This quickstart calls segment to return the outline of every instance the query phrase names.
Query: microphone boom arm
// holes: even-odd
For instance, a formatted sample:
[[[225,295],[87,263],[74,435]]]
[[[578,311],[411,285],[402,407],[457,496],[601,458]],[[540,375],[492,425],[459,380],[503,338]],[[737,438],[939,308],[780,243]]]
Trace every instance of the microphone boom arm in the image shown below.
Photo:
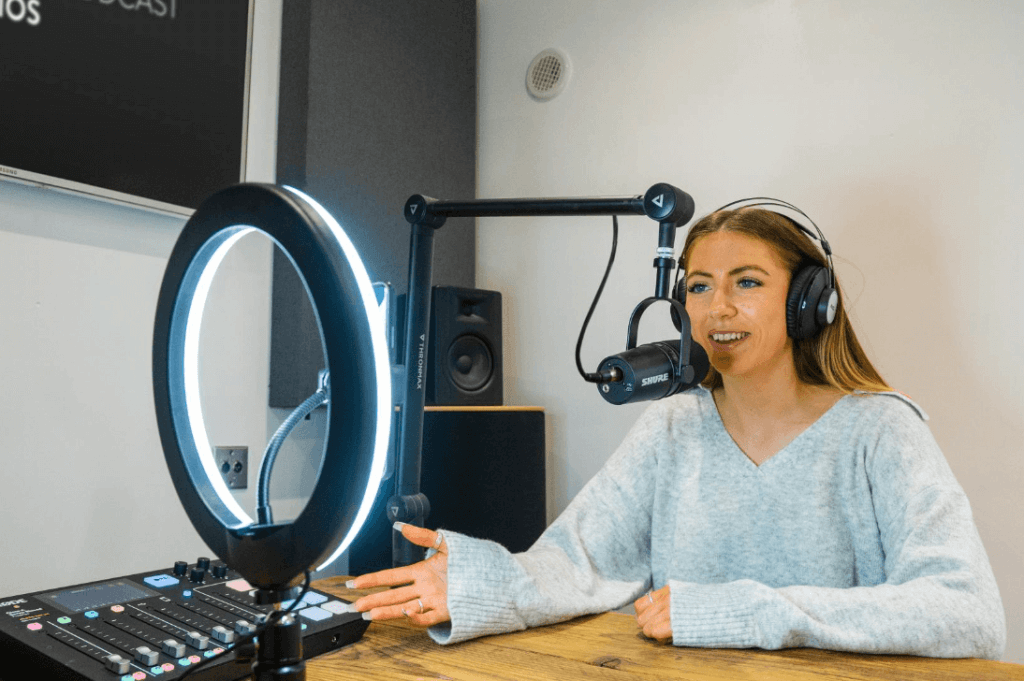
[[[431,307],[433,235],[451,217],[643,215],[659,222],[659,249],[654,265],[658,270],[655,298],[669,299],[671,270],[674,266],[673,252],[676,227],[689,221],[694,213],[694,201],[688,194],[666,183],[654,184],[643,196],[591,198],[549,198],[481,199],[461,201],[443,201],[417,194],[407,199],[403,214],[412,227],[409,262],[409,286],[406,306],[403,358],[404,390],[400,390],[394,447],[397,481],[396,493],[387,503],[388,520],[423,525],[430,511],[429,502],[420,490],[423,425]],[[392,560],[395,567],[408,565],[423,559],[424,550],[392,531]]]

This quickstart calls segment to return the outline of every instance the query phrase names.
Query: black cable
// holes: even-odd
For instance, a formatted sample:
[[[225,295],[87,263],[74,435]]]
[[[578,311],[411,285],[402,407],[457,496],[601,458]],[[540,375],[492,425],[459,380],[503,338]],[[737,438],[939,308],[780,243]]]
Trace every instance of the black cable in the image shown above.
[[[288,609],[284,610],[273,610],[268,616],[265,622],[254,631],[244,636],[229,646],[225,647],[222,653],[205,659],[198,663],[189,667],[179,679],[184,679],[197,670],[206,666],[216,660],[220,659],[225,655],[250,642],[264,632],[282,618],[291,614],[298,607],[305,595],[309,592],[311,584],[311,572],[306,569],[304,585],[301,592]]]
[[[613,380],[613,376],[602,373],[588,373],[584,371],[581,361],[581,348],[584,336],[592,315],[601,296],[614,261],[617,248],[618,229],[617,216],[612,215],[613,227],[613,237],[610,255],[604,275],[583,323],[578,339],[575,352],[578,371],[585,381],[595,383],[608,382]]]

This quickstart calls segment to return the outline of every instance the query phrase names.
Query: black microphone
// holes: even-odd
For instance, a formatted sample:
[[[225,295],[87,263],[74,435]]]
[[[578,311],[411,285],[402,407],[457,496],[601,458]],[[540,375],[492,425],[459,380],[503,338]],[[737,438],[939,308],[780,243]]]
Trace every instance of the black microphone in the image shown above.
[[[604,379],[598,386],[601,396],[611,404],[619,405],[632,402],[661,399],[695,387],[705,378],[710,367],[709,359],[703,347],[691,340],[688,364],[680,369],[679,360],[680,340],[674,339],[640,345],[604,359],[599,366],[598,371]]]

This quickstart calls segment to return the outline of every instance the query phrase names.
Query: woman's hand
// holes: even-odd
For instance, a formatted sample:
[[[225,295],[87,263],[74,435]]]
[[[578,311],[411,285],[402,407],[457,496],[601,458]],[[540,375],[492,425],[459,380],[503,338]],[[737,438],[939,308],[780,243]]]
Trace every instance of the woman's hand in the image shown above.
[[[366,574],[347,582],[345,586],[358,589],[386,586],[399,587],[363,597],[353,603],[354,610],[364,613],[364,618],[375,621],[406,617],[416,625],[428,627],[450,620],[447,604],[447,556],[448,548],[442,534],[431,530],[404,524],[401,528],[402,536],[420,547],[437,548],[437,553],[424,561],[408,566]]]
[[[673,636],[671,628],[670,607],[671,602],[670,587],[666,585],[660,589],[648,593],[635,601],[634,605],[638,624],[645,636],[663,642],[670,642]]]

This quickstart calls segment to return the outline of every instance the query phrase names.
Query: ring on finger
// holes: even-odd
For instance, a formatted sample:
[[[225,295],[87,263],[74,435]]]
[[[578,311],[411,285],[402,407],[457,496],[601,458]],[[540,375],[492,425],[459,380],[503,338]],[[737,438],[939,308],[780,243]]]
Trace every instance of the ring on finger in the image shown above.
[[[653,605],[654,603],[653,599],[652,592],[648,592],[647,596],[650,603],[651,604]]]
[[[419,599],[416,599],[419,606],[419,613],[417,614],[422,614],[424,611],[424,607],[421,599],[417,598]]]
[[[431,548],[438,549],[443,541],[443,532],[438,531],[434,542]]]

